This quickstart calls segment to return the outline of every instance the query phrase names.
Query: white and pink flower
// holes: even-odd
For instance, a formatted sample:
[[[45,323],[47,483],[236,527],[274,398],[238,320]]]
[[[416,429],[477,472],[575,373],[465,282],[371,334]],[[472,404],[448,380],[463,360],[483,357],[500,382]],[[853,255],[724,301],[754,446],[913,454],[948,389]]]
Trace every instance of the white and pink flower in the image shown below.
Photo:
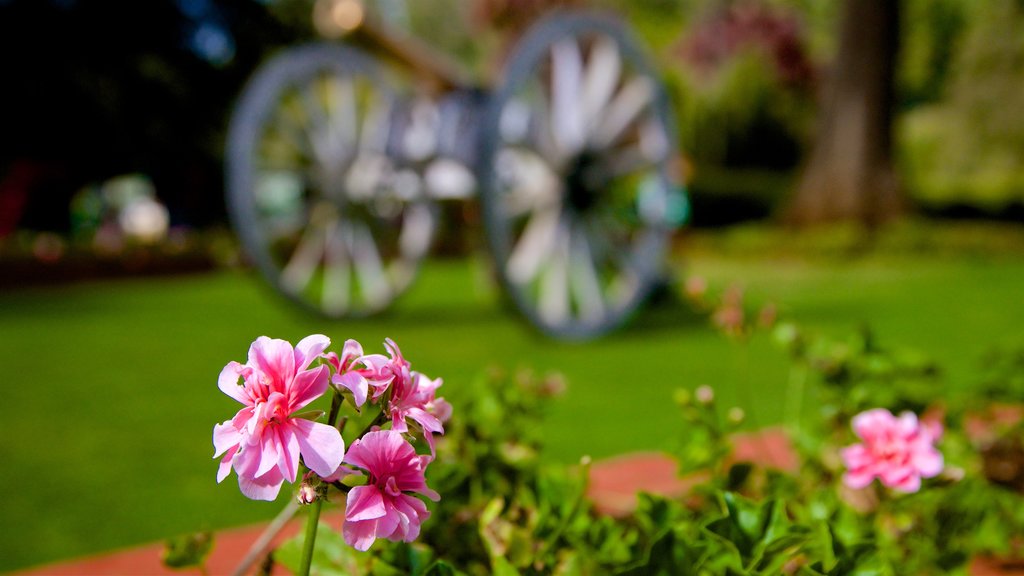
[[[440,496],[426,485],[424,471],[431,458],[417,454],[412,446],[399,432],[392,430],[375,430],[352,442],[343,462],[365,470],[368,475],[368,484],[354,488],[348,493],[343,531],[344,539],[348,544],[361,551],[368,550],[377,537],[395,541],[412,542],[418,537],[421,525],[430,515],[423,501],[411,494],[421,494],[437,502]]]
[[[380,354],[365,355],[361,344],[355,340],[350,339],[345,342],[340,357],[332,351],[324,356],[334,369],[334,374],[331,379],[332,384],[339,389],[343,388],[348,390],[352,393],[354,403],[357,408],[361,407],[366,401],[371,389],[373,390],[372,399],[376,400],[386,391],[394,378],[388,357]]]
[[[313,335],[305,338],[293,348],[289,342],[262,336],[251,344],[246,365],[232,361],[226,365],[219,376],[218,385],[221,390],[245,406],[233,418],[215,426],[213,436],[216,458],[223,455],[217,477],[220,483],[234,468],[242,493],[252,499],[275,500],[284,481],[295,482],[300,456],[307,467],[322,476],[330,475],[340,466],[345,450],[344,441],[336,428],[299,417],[295,413],[327,391],[330,372],[326,365],[310,368],[310,364],[323,353],[331,341],[324,335]]]
[[[418,424],[433,454],[435,445],[433,434],[444,434],[443,423],[450,417],[452,409],[449,403],[443,398],[436,397],[436,391],[443,383],[441,379],[431,379],[420,373],[409,370],[409,366],[402,356],[401,352],[393,341],[388,339],[385,344],[391,355],[391,370],[394,376],[391,386],[391,394],[387,409],[392,423],[392,430],[404,433],[409,432],[407,418]]]
[[[906,411],[897,417],[887,410],[879,408],[863,412],[852,419],[852,429],[863,442],[844,448],[840,454],[847,469],[842,481],[849,487],[856,489],[867,487],[876,477],[885,486],[901,492],[915,492],[920,489],[922,478],[934,477],[942,471],[944,463],[942,454],[933,445],[941,437],[942,429],[938,423],[921,423],[915,414]]]

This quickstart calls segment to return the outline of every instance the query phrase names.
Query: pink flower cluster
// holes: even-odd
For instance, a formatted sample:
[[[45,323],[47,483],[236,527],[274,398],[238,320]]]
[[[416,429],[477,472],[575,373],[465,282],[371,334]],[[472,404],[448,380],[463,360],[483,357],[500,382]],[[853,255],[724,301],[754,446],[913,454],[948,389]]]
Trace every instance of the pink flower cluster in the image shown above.
[[[880,408],[866,411],[854,417],[852,421],[852,429],[863,442],[844,448],[841,455],[847,470],[843,478],[844,483],[851,488],[857,489],[866,487],[877,477],[883,485],[901,492],[915,492],[921,488],[921,478],[934,477],[942,471],[944,463],[943,455],[933,446],[943,433],[938,423],[921,423],[913,413],[905,412],[896,417],[890,411]]]
[[[444,434],[443,423],[451,416],[451,405],[435,395],[442,382],[413,371],[392,339],[384,343],[389,356],[365,353],[357,340],[346,340],[340,355],[326,351],[331,341],[323,334],[306,337],[294,347],[287,341],[260,337],[250,346],[247,363],[229,362],[222,371],[217,384],[222,391],[245,406],[232,418],[213,427],[214,458],[222,456],[217,477],[219,483],[235,470],[242,493],[252,499],[275,500],[284,481],[295,482],[300,462],[327,483],[357,472],[342,463],[364,470],[368,482],[349,491],[344,530],[345,541],[360,550],[367,550],[377,537],[411,542],[418,536],[421,523],[431,515],[422,501],[410,494],[420,494],[436,501],[440,496],[426,486],[424,472],[435,452],[434,434]],[[315,422],[324,413],[319,411],[299,412],[331,388],[360,411],[368,404],[380,404],[381,414],[377,421],[391,424],[389,430],[374,429],[353,441],[347,452],[340,431],[332,425]],[[431,456],[419,456],[407,437],[422,436],[431,450]],[[316,495],[299,493],[303,502],[312,501]]]

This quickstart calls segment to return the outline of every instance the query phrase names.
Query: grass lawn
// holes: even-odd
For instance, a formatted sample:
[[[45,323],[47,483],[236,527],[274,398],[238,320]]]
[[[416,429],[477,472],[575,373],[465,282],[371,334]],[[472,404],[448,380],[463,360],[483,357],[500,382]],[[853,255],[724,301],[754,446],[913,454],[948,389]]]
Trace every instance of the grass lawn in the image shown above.
[[[568,379],[569,391],[552,405],[546,424],[550,462],[575,462],[584,454],[603,457],[629,451],[668,448],[682,432],[671,399],[675,388],[714,385],[724,406],[744,406],[754,427],[780,421],[787,373],[786,358],[763,336],[738,345],[709,328],[705,320],[676,299],[645,310],[629,327],[599,341],[563,344],[540,337],[500,303],[480,263],[469,259],[428,262],[411,291],[385,315],[371,320],[329,322],[306,315],[276,296],[251,274],[233,271],[169,279],[98,282],[0,294],[0,356],[8,407],[0,423],[0,490],[6,497],[0,513],[0,571],[141,543],[175,534],[266,519],[278,512],[280,503],[250,502],[239,494],[234,476],[217,486],[211,440],[212,426],[232,416],[239,406],[216,389],[216,376],[228,360],[243,361],[250,341],[262,334],[296,341],[309,333],[323,332],[339,343],[353,337],[375,352],[386,335],[396,339],[415,369],[446,380],[441,392],[457,401],[460,386],[490,366],[561,371]],[[1024,345],[1024,256],[968,253],[869,255],[852,259],[727,256],[706,247],[688,252],[678,269],[706,277],[714,288],[739,281],[754,302],[775,301],[786,315],[811,328],[839,336],[867,322],[884,342],[923,350],[940,361],[950,386],[967,389],[981,355],[995,346]]]

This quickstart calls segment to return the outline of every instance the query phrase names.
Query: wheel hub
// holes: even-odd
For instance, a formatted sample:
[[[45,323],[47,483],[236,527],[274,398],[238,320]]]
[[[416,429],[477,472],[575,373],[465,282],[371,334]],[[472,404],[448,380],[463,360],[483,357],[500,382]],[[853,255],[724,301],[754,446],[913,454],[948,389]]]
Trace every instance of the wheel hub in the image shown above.
[[[565,180],[566,205],[578,213],[585,213],[591,210],[596,204],[600,193],[604,185],[599,168],[600,159],[598,155],[588,150],[584,150],[580,153],[569,163]]]

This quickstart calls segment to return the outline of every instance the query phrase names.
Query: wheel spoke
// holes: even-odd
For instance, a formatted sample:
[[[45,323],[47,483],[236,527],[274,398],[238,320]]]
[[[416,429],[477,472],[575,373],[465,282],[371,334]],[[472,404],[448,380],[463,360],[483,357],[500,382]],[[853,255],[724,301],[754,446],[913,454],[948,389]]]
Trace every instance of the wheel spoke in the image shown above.
[[[375,308],[389,301],[392,297],[392,293],[381,256],[371,231],[364,222],[353,222],[353,254],[356,270],[362,290],[363,299],[369,307]]]
[[[353,82],[350,78],[334,75],[329,78],[327,86],[329,106],[328,110],[331,132],[339,137],[341,146],[349,149],[354,148],[358,138],[357,132],[358,126],[356,103]]]
[[[302,236],[298,245],[287,263],[281,271],[281,282],[287,291],[296,295],[301,294],[303,290],[310,282],[319,264],[324,252],[325,244],[324,227],[312,221]]]
[[[303,106],[310,140],[312,144],[316,160],[322,165],[327,166],[342,160],[342,147],[325,112],[325,108],[320,97],[316,94],[314,84],[310,82],[302,85],[298,89]]]
[[[595,131],[594,143],[599,147],[611,147],[620,138],[639,116],[641,111],[653,100],[654,88],[652,80],[646,77],[635,77],[624,86],[615,97],[602,115],[603,119]]]
[[[609,181],[641,173],[656,171],[659,165],[665,161],[665,157],[653,157],[640,146],[631,146],[627,148],[620,148],[613,150],[613,154],[608,154],[602,170],[604,178]]]
[[[303,157],[309,159],[317,158],[310,132],[307,127],[305,118],[296,118],[302,114],[296,111],[294,107],[284,104],[273,112],[273,117],[268,127],[268,132],[259,137],[270,141],[268,143],[278,151],[293,154],[297,152]],[[275,134],[279,137],[274,139]],[[261,149],[256,152],[261,153]]]
[[[359,149],[365,151],[371,151],[381,154],[386,153],[388,138],[391,127],[391,110],[392,100],[388,94],[378,99],[373,99],[367,104],[367,108],[363,122],[359,126]]]
[[[524,284],[536,277],[544,263],[548,258],[557,238],[561,211],[558,206],[551,206],[538,211],[534,212],[528,221],[522,234],[511,251],[506,266],[506,271],[509,279],[518,284]]]
[[[571,255],[569,261],[572,271],[571,283],[574,295],[579,307],[580,314],[585,321],[592,323],[600,322],[606,315],[603,293],[596,268],[596,264],[590,249],[590,242],[583,226],[573,226],[571,237]]]
[[[585,142],[584,119],[580,109],[580,86],[582,74],[582,57],[577,43],[572,39],[558,42],[552,46],[551,58],[552,64],[552,92],[551,127],[554,131],[553,136],[561,154],[567,156],[574,154],[581,150]]]
[[[423,256],[427,250],[433,233],[434,224],[432,215],[426,206],[417,204],[408,207],[398,240],[399,249],[403,257],[409,259],[417,259]]]
[[[582,89],[581,115],[586,125],[593,129],[598,123],[602,110],[606,107],[614,92],[620,77],[621,65],[618,48],[614,41],[609,38],[603,36],[594,42],[583,80]]]
[[[345,239],[347,222],[342,220],[332,224],[327,233],[328,240],[325,251],[324,262],[323,292],[321,298],[323,309],[330,314],[338,315],[347,311],[349,306],[350,292],[350,271],[349,246]]]
[[[498,162],[500,171],[508,182],[508,188],[502,195],[502,208],[505,215],[512,218],[559,202],[560,181],[557,175],[544,160],[531,150],[523,148],[505,148],[499,154]]]
[[[502,111],[500,130],[501,142],[520,147],[528,148],[533,152],[538,152],[552,164],[561,164],[567,156],[555,141],[551,121],[549,100],[538,83],[534,82],[527,94],[523,94],[509,102]]]
[[[670,146],[669,138],[664,129],[656,119],[652,117],[648,117],[644,122],[641,127],[639,135],[639,145],[645,156],[653,162],[664,162],[668,161]]]
[[[540,291],[538,299],[538,312],[545,321],[554,324],[562,324],[569,319],[571,311],[569,284],[570,235],[567,220],[559,219],[555,227],[555,232],[551,254],[540,287]]]

